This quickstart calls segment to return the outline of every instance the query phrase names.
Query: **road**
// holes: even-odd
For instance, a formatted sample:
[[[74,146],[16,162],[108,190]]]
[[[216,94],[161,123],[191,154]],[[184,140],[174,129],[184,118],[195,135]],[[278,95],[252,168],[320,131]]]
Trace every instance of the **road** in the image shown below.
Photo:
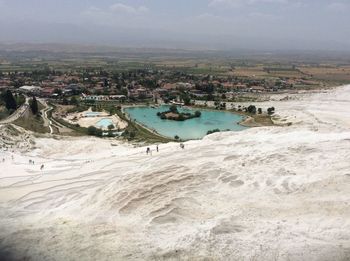
[[[49,127],[50,131],[50,134],[53,134],[52,121],[48,118],[47,113],[53,109],[54,108],[48,105],[47,104],[45,100],[41,99],[39,99],[39,101],[44,107],[45,105],[45,108],[41,110],[43,121],[44,119],[44,125]]]

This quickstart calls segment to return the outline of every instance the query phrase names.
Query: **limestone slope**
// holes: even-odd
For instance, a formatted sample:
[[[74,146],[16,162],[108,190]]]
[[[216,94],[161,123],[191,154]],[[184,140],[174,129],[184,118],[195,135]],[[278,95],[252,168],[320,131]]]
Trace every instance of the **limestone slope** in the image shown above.
[[[0,238],[1,254],[12,259],[49,260],[246,260],[347,260],[350,255],[350,86],[345,86],[330,92],[305,96],[293,101],[273,102],[281,119],[294,123],[289,127],[255,128],[240,132],[227,132],[210,135],[199,141],[186,142],[184,151],[175,143],[161,145],[159,153],[153,151],[153,156],[147,156],[144,148],[132,148],[128,146],[111,147],[109,142],[91,138],[70,138],[66,140],[36,139],[37,149],[25,154],[15,152],[13,161],[9,152],[4,152],[5,162],[1,163],[0,184]],[[36,165],[28,165],[28,159],[35,159]],[[44,171],[38,170],[41,164],[45,165]],[[260,106],[270,106],[266,103]]]

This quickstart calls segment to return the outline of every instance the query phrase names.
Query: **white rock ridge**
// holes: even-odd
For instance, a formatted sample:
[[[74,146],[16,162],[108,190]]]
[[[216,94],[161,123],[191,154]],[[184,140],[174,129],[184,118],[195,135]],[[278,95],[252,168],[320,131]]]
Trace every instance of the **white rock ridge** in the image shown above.
[[[200,141],[186,142],[184,151],[175,143],[160,145],[158,154],[153,147],[152,156],[146,156],[146,148],[133,148],[122,145],[113,148],[108,141],[91,138],[69,138],[65,140],[35,139],[37,149],[25,154],[18,152],[2,152],[5,162],[0,163],[0,250],[2,256],[10,259],[47,260],[349,260],[350,253],[350,85],[329,92],[305,96],[298,100],[279,102],[272,102],[281,118],[294,123],[289,127],[277,127],[255,128],[240,132],[229,132],[213,134]],[[28,160],[35,160],[35,165],[29,164]]]

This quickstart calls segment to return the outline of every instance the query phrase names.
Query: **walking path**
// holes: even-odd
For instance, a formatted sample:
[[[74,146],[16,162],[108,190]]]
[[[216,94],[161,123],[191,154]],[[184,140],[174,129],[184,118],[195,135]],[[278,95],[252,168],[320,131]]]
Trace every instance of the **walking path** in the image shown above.
[[[44,125],[49,127],[50,131],[50,134],[53,134],[52,121],[48,118],[47,113],[52,110],[53,110],[53,107],[49,106],[44,99],[41,99],[39,100],[42,105],[46,107],[45,108],[41,110],[43,121],[44,119]]]

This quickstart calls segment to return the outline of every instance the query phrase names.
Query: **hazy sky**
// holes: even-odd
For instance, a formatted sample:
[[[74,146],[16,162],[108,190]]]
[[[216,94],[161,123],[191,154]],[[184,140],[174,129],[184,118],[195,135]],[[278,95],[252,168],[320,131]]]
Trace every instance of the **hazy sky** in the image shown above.
[[[350,0],[128,0],[17,0],[0,0],[0,42],[55,42],[100,44],[126,46],[209,48],[299,49],[339,49],[350,50]]]

